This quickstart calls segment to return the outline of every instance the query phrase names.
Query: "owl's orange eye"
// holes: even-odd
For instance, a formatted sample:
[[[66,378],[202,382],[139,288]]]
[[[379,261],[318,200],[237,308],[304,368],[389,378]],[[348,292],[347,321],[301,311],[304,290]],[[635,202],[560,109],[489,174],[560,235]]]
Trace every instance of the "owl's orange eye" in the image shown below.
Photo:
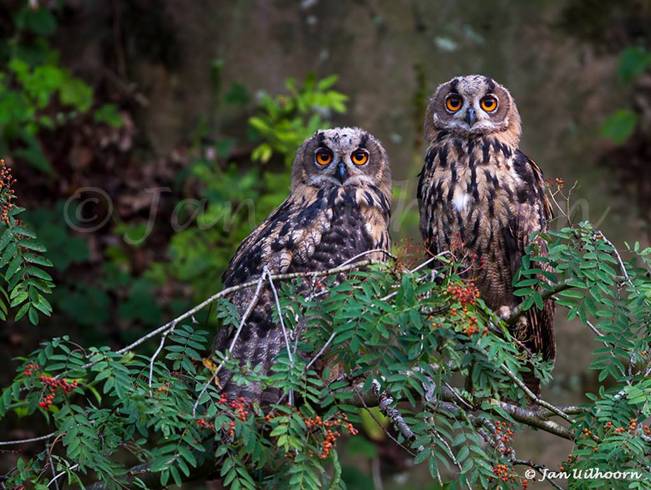
[[[486,112],[493,112],[497,109],[498,103],[497,99],[495,96],[491,95],[487,95],[481,99],[480,104],[481,108]]]
[[[369,158],[369,155],[367,151],[363,149],[356,149],[351,155],[351,160],[354,164],[359,166],[363,165],[367,163]]]
[[[326,148],[318,148],[315,153],[315,159],[316,163],[322,166],[325,166],[331,163],[333,159],[333,155],[332,151]]]
[[[448,111],[452,112],[456,112],[460,110],[463,104],[463,99],[460,95],[456,94],[450,94],[446,99],[445,104]]]

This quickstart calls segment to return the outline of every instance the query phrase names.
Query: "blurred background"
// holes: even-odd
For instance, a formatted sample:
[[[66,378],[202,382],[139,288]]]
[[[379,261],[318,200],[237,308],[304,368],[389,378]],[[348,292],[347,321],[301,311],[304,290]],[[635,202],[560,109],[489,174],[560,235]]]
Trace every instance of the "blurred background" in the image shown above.
[[[488,74],[509,88],[519,105],[524,131],[521,148],[540,165],[549,181],[571,191],[572,220],[589,219],[619,246],[636,241],[648,245],[651,206],[651,1],[551,0],[547,1],[371,0],[350,1],[300,0],[175,1],[171,0],[1,0],[0,5],[0,155],[14,171],[19,204],[29,209],[25,219],[45,244],[55,268],[54,316],[36,325],[6,322],[0,329],[0,379],[5,386],[15,370],[14,358],[26,355],[44,339],[66,334],[82,345],[124,345],[220,288],[220,276],[237,245],[288,193],[290,164],[296,147],[319,126],[360,125],[379,137],[389,150],[395,181],[392,233],[398,248],[419,247],[415,188],[424,150],[420,132],[426,100],[438,84],[458,74]],[[388,441],[376,447],[367,441],[384,438],[382,431],[370,430],[346,444],[343,474],[351,489],[428,488],[426,468],[408,472],[408,463]],[[559,351],[553,383],[542,394],[557,403],[577,402],[595,385],[588,369],[591,335],[561,316],[557,320]],[[546,434],[528,431],[514,438],[519,458],[530,458],[556,468],[570,447]],[[33,423],[26,427],[17,414],[0,422],[0,439],[15,439],[42,434]],[[18,453],[2,450],[0,456],[1,472],[13,465]]]

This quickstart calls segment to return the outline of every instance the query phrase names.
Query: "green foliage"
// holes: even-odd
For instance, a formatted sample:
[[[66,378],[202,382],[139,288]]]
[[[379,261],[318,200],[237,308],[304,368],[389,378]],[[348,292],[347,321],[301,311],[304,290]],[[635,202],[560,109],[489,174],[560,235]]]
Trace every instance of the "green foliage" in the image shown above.
[[[504,324],[460,278],[455,261],[439,257],[436,282],[427,268],[409,271],[386,264],[351,273],[338,285],[331,276],[318,283],[319,302],[304,296],[302,279],[281,283],[280,308],[290,335],[290,352],[283,349],[268,376],[249,366],[237,366],[225,353],[209,358],[209,334],[192,324],[178,324],[165,331],[154,357],[131,352],[117,353],[106,347],[83,350],[65,337],[48,342],[24,360],[13,383],[0,395],[0,417],[13,411],[24,417],[43,416],[60,437],[50,450],[71,481],[100,479],[110,488],[148,484],[134,480],[126,468],[144,464],[162,485],[179,484],[206,465],[216,469],[227,488],[345,488],[346,473],[339,465],[335,440],[344,434],[353,438],[363,420],[360,399],[373,392],[373,384],[391,398],[415,436],[411,439],[398,431],[397,440],[413,454],[415,464],[426,464],[434,480],[448,479],[451,488],[518,488],[523,480],[513,468],[508,437],[500,447],[486,428],[522,427],[502,406],[505,401],[525,407],[531,402],[511,377],[531,367],[548,379],[550,365],[524,355],[516,346]],[[554,291],[568,317],[580,319],[588,332],[598,332],[591,368],[597,373],[600,385],[567,427],[577,440],[564,465],[566,470],[598,467],[602,471],[637,471],[641,479],[607,481],[611,488],[649,488],[648,456],[651,442],[641,423],[651,415],[651,326],[651,282],[646,271],[651,267],[651,250],[633,246],[625,263],[607,239],[586,223],[542,236],[531,245],[515,283],[524,309],[541,307],[543,298]],[[284,397],[276,404],[262,406],[224,396],[219,389],[220,369],[229,369],[240,382],[255,381],[281,390]],[[45,451],[31,460],[23,459],[9,477],[9,484],[45,485],[49,479]],[[240,321],[231,302],[221,299],[216,305],[223,328],[234,328]],[[336,360],[336,366],[316,369],[315,354],[327,344],[323,357]],[[585,488],[604,488],[604,480],[583,480]],[[472,392],[458,384],[464,377],[472,378]],[[539,256],[540,239],[547,241],[548,256]],[[51,390],[52,378],[69,388]],[[47,393],[53,395],[50,404],[42,404]],[[298,404],[287,405],[290,392]],[[506,481],[495,480],[498,472],[506,475]]]
[[[603,137],[612,141],[616,144],[623,144],[631,137],[637,125],[638,119],[637,113],[627,107],[616,111],[605,119],[601,128],[601,133]],[[620,54],[618,72],[620,79],[627,84],[631,84],[651,66],[651,53],[643,47],[634,46],[624,49]]]
[[[60,65],[58,52],[49,47],[48,38],[57,30],[57,20],[53,11],[44,6],[32,7],[24,0],[13,13],[13,29],[0,40],[0,154],[12,153],[14,157],[25,161],[44,172],[53,174],[53,168],[43,153],[38,138],[39,131],[54,129],[89,111],[93,104],[93,89]],[[114,125],[120,125],[115,106],[107,105],[99,109],[95,115],[96,121]]]
[[[636,113],[629,109],[620,109],[608,117],[604,122],[601,129],[602,136],[612,141],[617,144],[621,144],[627,141],[634,132],[638,119],[638,117]]]
[[[47,250],[37,239],[36,234],[24,225],[18,217],[25,209],[12,205],[7,212],[7,222],[0,222],[0,273],[2,280],[0,287],[0,319],[4,320],[8,319],[9,309],[15,309],[14,320],[19,320],[26,316],[33,325],[38,324],[40,315],[51,316],[52,308],[46,297],[51,293],[54,286],[51,275],[44,269],[52,267],[52,263],[43,254]],[[2,202],[2,195],[0,195],[0,203],[4,209],[8,203]]]
[[[310,136],[317,130],[329,126],[328,118],[332,112],[344,113],[346,109],[345,103],[347,99],[345,95],[332,89],[338,78],[335,74],[321,80],[317,80],[312,76],[307,79],[302,87],[297,86],[296,81],[292,79],[287,80],[286,87],[289,92],[288,96],[283,95],[274,97],[264,93],[260,99],[261,115],[250,118],[250,124],[260,136],[263,142],[255,148],[251,157],[264,163],[269,161],[274,153],[283,156],[287,165],[291,164],[296,150],[306,138]]]
[[[651,53],[643,47],[634,46],[624,49],[620,55],[618,73],[621,79],[625,82],[631,82],[647,70],[651,65]]]

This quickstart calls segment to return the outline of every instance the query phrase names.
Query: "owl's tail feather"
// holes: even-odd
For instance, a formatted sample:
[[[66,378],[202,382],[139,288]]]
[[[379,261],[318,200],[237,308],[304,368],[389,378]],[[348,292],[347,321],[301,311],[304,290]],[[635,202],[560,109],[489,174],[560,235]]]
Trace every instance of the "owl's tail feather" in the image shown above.
[[[538,310],[533,308],[527,312],[525,324],[527,329],[522,339],[527,347],[533,353],[542,355],[543,360],[548,361],[554,361],[556,356],[556,345],[553,325],[553,321],[555,306],[553,300],[549,299],[545,302],[543,310]],[[528,371],[523,373],[523,382],[536,396],[540,396],[541,392],[541,387],[540,380],[534,375],[532,366],[527,364]]]
[[[282,331],[271,323],[270,318],[263,312],[256,310],[243,328],[237,341],[228,357],[239,362],[241,372],[245,378],[247,373],[254,375],[268,375],[277,356],[284,344]],[[280,397],[282,391],[274,387],[264,387],[260,382],[237,379],[233,372],[223,369],[221,370],[218,381],[223,391],[230,399],[242,397],[251,402],[268,403],[275,403]],[[229,332],[228,334],[220,333],[215,341],[215,350],[224,353],[228,350],[235,332]]]

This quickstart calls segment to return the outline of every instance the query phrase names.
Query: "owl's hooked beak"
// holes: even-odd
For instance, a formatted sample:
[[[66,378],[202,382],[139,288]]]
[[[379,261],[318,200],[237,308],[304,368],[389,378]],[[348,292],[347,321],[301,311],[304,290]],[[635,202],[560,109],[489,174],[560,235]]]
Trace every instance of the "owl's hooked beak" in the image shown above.
[[[466,111],[465,116],[465,121],[470,127],[476,122],[477,118],[476,112],[474,108],[473,107],[469,107]]]
[[[340,160],[337,165],[336,171],[336,175],[342,185],[348,177],[348,173],[347,168],[344,162]]]

